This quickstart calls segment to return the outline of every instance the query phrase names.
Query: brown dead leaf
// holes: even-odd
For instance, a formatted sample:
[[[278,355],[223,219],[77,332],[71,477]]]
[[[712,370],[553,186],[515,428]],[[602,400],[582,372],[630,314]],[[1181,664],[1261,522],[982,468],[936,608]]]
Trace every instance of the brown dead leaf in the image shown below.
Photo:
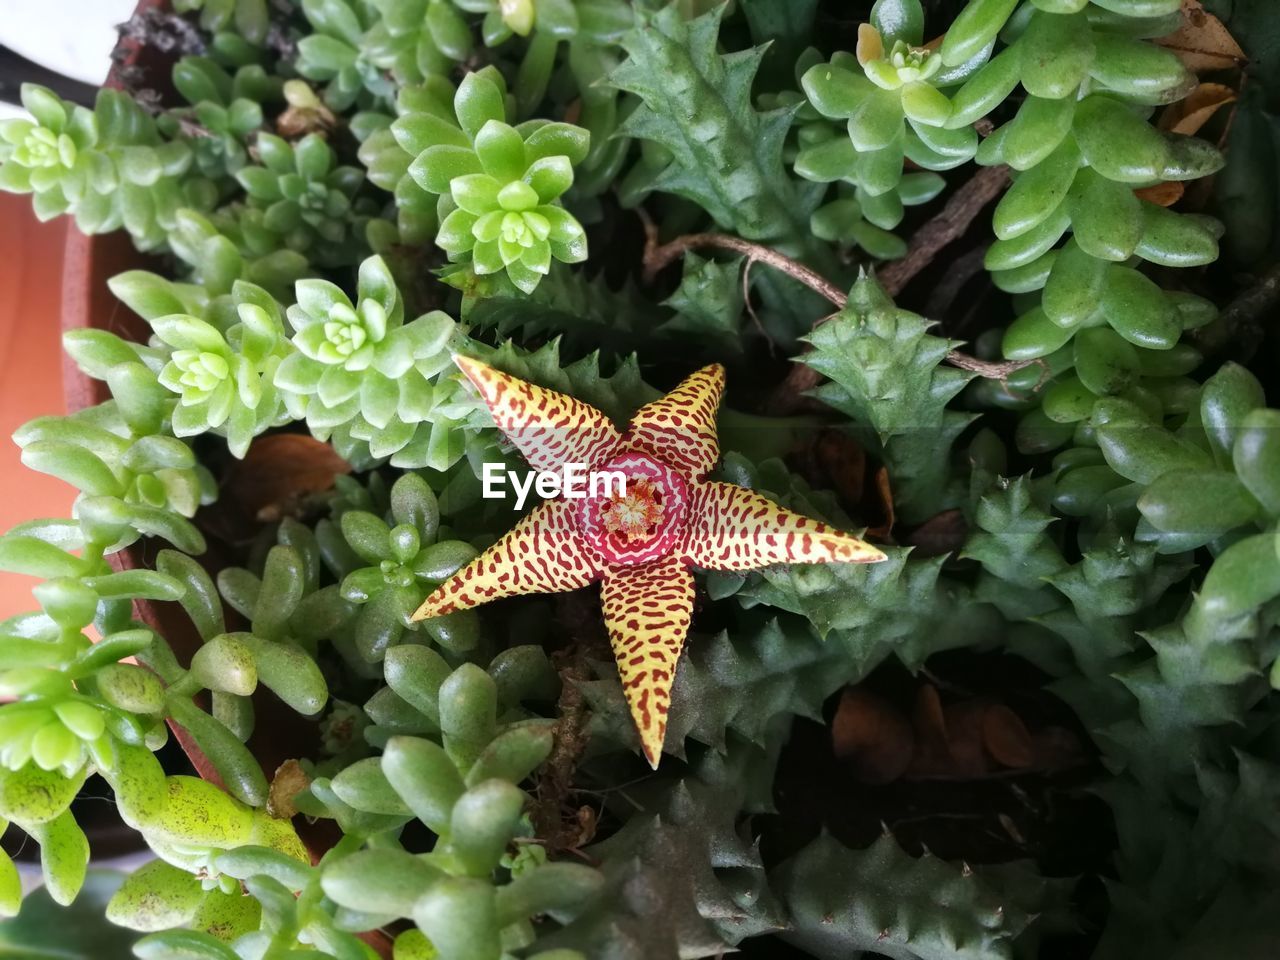
[[[914,738],[911,725],[898,709],[878,695],[855,687],[844,690],[830,728],[835,756],[851,762],[859,781],[875,785],[889,784],[901,777],[911,762],[914,750]]]
[[[277,768],[270,785],[267,802],[267,812],[273,817],[281,819],[289,819],[296,815],[298,811],[293,799],[311,783],[298,760],[287,760]]]
[[[328,108],[321,104],[315,109],[303,107],[289,106],[276,119],[276,132],[280,137],[290,140],[300,139],[313,132],[326,140],[338,124],[336,117]]]
[[[351,472],[351,466],[336,453],[330,445],[303,434],[283,433],[260,437],[253,442],[244,459],[234,466],[225,483],[228,493],[248,515],[264,522],[270,522],[290,514],[309,497],[332,489],[335,476]]]
[[[1223,107],[1233,103],[1237,100],[1237,92],[1232,87],[1217,83],[1201,83],[1183,100],[1168,107],[1159,118],[1159,129],[1178,134],[1195,135]]]
[[[1184,195],[1186,191],[1185,183],[1180,181],[1165,181],[1146,188],[1141,188],[1134,191],[1135,195],[1140,199],[1164,207],[1168,207],[1178,202]]]
[[[1015,769],[1024,769],[1033,765],[1036,760],[1034,740],[1020,717],[1011,708],[998,704],[992,704],[987,707],[984,713],[982,725],[982,737],[984,746],[991,757],[1004,766]]]
[[[1232,69],[1244,65],[1248,58],[1222,22],[1203,8],[1200,0],[1183,0],[1183,23],[1178,31],[1154,42],[1176,53],[1189,70],[1197,74]]]
[[[899,541],[905,546],[915,546],[913,556],[919,558],[928,558],[958,551],[965,543],[968,532],[968,525],[961,510],[953,509],[937,514],[909,532],[906,536],[899,536]]]
[[[938,692],[931,684],[925,684],[918,690],[913,710],[912,721],[916,738],[917,753],[922,761],[932,763],[943,763],[948,755],[948,733],[945,715]]]
[[[950,705],[944,709],[948,734],[949,769],[934,773],[948,778],[965,780],[982,778],[990,772],[991,766],[984,748],[983,728],[987,706],[981,702],[970,701]]]
[[[857,41],[855,52],[859,63],[864,66],[870,61],[882,59],[885,53],[882,37],[875,27],[868,23],[863,23],[858,26]]]
[[[579,849],[588,845],[595,836],[598,828],[598,820],[596,812],[591,806],[579,806],[574,819],[577,826],[577,830],[572,846]]]
[[[822,473],[829,482],[830,486],[844,503],[857,506],[863,499],[866,469],[866,456],[861,446],[845,433],[837,430],[824,430],[818,437],[814,447],[814,453]]]
[[[885,467],[879,467],[876,472],[874,479],[876,489],[880,503],[883,518],[882,522],[866,531],[869,536],[879,539],[884,539],[890,536],[895,520],[894,504],[889,475]]]

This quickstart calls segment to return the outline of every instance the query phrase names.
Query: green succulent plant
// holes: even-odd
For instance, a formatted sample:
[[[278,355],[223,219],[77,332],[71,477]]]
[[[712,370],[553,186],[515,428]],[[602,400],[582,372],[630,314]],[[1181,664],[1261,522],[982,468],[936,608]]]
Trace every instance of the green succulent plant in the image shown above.
[[[417,474],[406,474],[391,488],[391,525],[376,514],[359,510],[344,511],[339,522],[343,537],[362,565],[342,576],[340,591],[345,599],[361,608],[354,625],[354,643],[363,657],[371,662],[381,659],[388,649],[403,641],[404,631],[418,626],[410,619],[430,590],[472,559],[478,552],[464,540],[440,539],[440,511],[434,491]],[[475,616],[465,612],[422,625],[434,641],[453,654],[468,654],[479,640]]]
[[[203,29],[217,34],[232,29],[251,44],[262,46],[270,29],[269,0],[174,0],[173,8],[178,13],[199,12],[199,23]]]
[[[278,299],[286,298],[293,283],[307,272],[308,260],[304,255],[292,249],[278,248],[256,253],[250,250],[242,237],[236,237],[239,217],[230,215],[218,217],[218,222],[191,209],[183,209],[177,214],[175,228],[169,239],[173,251],[187,266],[191,282],[199,285],[213,298],[228,296],[236,280],[245,280],[265,289]]]
[[[255,145],[262,164],[243,167],[234,175],[247,192],[249,207],[240,217],[239,227],[250,249],[263,254],[282,248],[296,250],[321,265],[349,262],[356,232],[352,214],[353,199],[363,180],[363,172],[355,167],[336,165],[334,151],[318,133],[308,134],[294,145],[272,134],[259,134]]]
[[[374,52],[365,46],[365,35],[379,20],[379,12],[369,0],[302,0],[301,9],[313,31],[298,41],[297,71],[302,77],[324,84],[323,98],[332,110],[345,110],[358,103],[363,107],[392,100],[395,94],[394,84],[375,60]]]
[[[45,220],[66,213],[74,215],[78,229],[91,234],[126,228],[140,250],[162,249],[179,207],[209,203],[212,199],[202,183],[181,180],[193,161],[190,148],[182,141],[162,141],[153,119],[121,91],[100,90],[94,110],[66,103],[44,87],[24,83],[21,100],[34,119],[12,118],[0,130],[0,190],[32,194],[35,214]]]
[[[474,41],[471,27],[452,0],[371,0],[379,15],[378,21],[362,40],[372,62],[392,73],[401,85],[408,86],[437,77],[445,77],[456,64],[464,62],[472,55]]]
[[[439,225],[437,197],[425,190],[408,171],[415,158],[401,143],[392,119],[384,115],[370,114],[365,117],[368,124],[357,155],[366,169],[370,183],[395,196],[397,235],[402,243],[427,245],[433,242]],[[447,116],[455,90],[452,85],[440,78],[432,77],[420,86],[406,87],[398,92],[395,107],[397,117],[423,112]]]
[[[411,448],[405,457],[438,459],[438,453],[432,451],[433,413],[449,396],[449,386],[435,382],[451,365],[448,345],[455,332],[455,323],[440,311],[405,322],[403,301],[384,261],[373,256],[361,264],[357,300],[353,301],[334,284],[320,280],[301,280],[297,286],[297,302],[287,310],[295,351],[281,366],[275,377],[292,417],[305,418],[317,436],[328,437],[341,430],[345,444],[353,440],[367,444],[370,456],[383,459]],[[434,419],[438,423],[450,424],[448,419]]]
[[[905,208],[929,203],[945,189],[945,181],[935,173],[917,172],[904,175],[895,188],[880,195],[871,195],[861,186],[841,185],[836,196],[814,211],[810,219],[810,228],[816,237],[845,246],[856,245],[877,259],[890,260],[905,256],[907,244],[892,232],[903,220]]]
[[[79,167],[83,175],[85,163],[81,162],[80,152],[96,145],[96,130],[91,111],[84,108],[67,108],[45,88],[29,85],[22,90],[23,104],[35,120],[17,119],[6,121],[0,134],[5,142],[4,182],[7,189],[45,194],[60,188],[60,181],[68,177]]]
[[[773,955],[1166,960],[1251,954],[1275,942],[1276,689],[1280,687],[1280,413],[1267,406],[1266,315],[1275,245],[1268,24],[1246,4],[1214,6],[1250,51],[1249,85],[1194,138],[1164,132],[1197,79],[1161,41],[1184,22],[1180,0],[877,0],[856,36],[814,0],[626,4],[615,0],[177,0],[134,24],[146,43],[172,44],[174,100],[154,94],[150,56],[120,68],[89,110],[27,85],[28,118],[0,124],[0,188],[30,195],[41,219],[68,213],[86,233],[125,230],[135,247],[164,258],[109,281],[122,306],[110,329],[69,330],[65,348],[112,396],[74,414],[33,419],[14,435],[24,463],[76,488],[71,520],[31,520],[0,536],[0,571],[36,578],[34,609],[0,623],[0,817],[37,843],[49,896],[70,903],[84,883],[90,850],[72,800],[97,775],[157,858],[122,883],[107,916],[142,935],[136,955],[154,960],[375,959],[480,960]],[[592,405],[621,424],[698,358],[730,361],[716,476],[847,530],[878,521],[890,540],[883,563],[696,574],[694,634],[672,685],[667,761],[653,774],[638,762],[634,727],[598,621],[574,596],[525,597],[414,624],[417,603],[509,525],[508,503],[484,500],[480,465],[515,459],[488,409],[455,370],[456,354]],[[914,856],[937,784],[913,782],[925,818],[879,824],[855,810],[819,838],[795,798],[841,788],[857,765],[818,750],[834,696],[888,662],[933,678],[998,652],[1000,669],[978,671],[998,700],[1010,664],[1043,676],[1070,731],[1028,730],[1036,751],[1074,739],[1083,764],[1036,767],[1017,815],[976,840],[963,818],[947,824],[949,857]],[[281,497],[244,528],[233,517],[258,458],[229,464],[268,430],[305,430],[349,462],[316,453],[302,495]],[[961,222],[966,175],[936,175],[969,162],[1010,169],[993,217]],[[954,304],[929,319],[894,304],[864,262],[902,256],[911,233],[924,253],[892,269],[907,304]],[[173,729],[217,781],[167,775],[155,752]],[[274,710],[301,716],[316,740],[267,770],[257,745],[293,746]],[[0,916],[22,911],[19,870],[0,853]],[[830,408],[819,418],[745,415],[799,395]],[[1066,775],[1080,820],[1031,795]],[[1219,174],[1168,208],[1145,189]],[[994,842],[1044,855],[1038,862],[983,863]],[[289,818],[321,823],[307,838],[340,835],[331,849],[305,849]],[[948,732],[964,726],[951,688],[938,684]],[[130,310],[143,320],[147,343],[117,335]],[[584,222],[611,256],[587,265]],[[189,649],[164,634],[186,618]],[[842,775],[803,780],[829,761]]]
[[[532,292],[549,269],[552,258],[571,264],[587,259],[587,241],[581,224],[557,202],[573,183],[573,166],[585,158],[590,140],[586,130],[566,123],[532,122],[513,127],[505,122],[505,88],[488,73],[472,73],[463,79],[453,100],[454,117],[412,112],[398,119],[392,128],[402,146],[417,157],[409,167],[409,173],[426,192],[440,196],[441,222],[435,242],[454,260],[466,260],[478,276],[504,272],[521,291]]]
[[[320,879],[325,894],[344,908],[369,919],[391,915],[411,917],[418,930],[396,949],[423,939],[444,955],[500,956],[503,943],[519,943],[548,960],[582,957],[568,950],[536,951],[538,932],[527,918],[546,912],[567,920],[586,903],[602,882],[597,871],[581,864],[527,860],[517,866],[505,857],[508,844],[528,822],[521,816],[525,800],[517,785],[548,753],[552,742],[546,721],[524,719],[519,700],[554,695],[555,680],[540,649],[512,647],[486,670],[469,663],[454,670],[429,648],[406,644],[393,649],[385,664],[390,691],[395,691],[406,731],[382,739],[382,755],[355,762],[333,779],[315,778],[298,802],[303,809],[361,826],[366,834],[393,834],[402,823],[417,818],[440,839],[431,853],[414,856],[390,843],[355,852],[324,864]],[[397,883],[389,886],[388,862],[396,864]]]
[[[191,105],[188,109],[167,111],[158,118],[158,129],[166,136],[172,138],[191,132],[190,143],[194,156],[194,165],[204,176],[216,179],[234,174],[249,162],[248,147],[251,136],[264,125],[263,104],[279,99],[281,87],[280,79],[270,76],[257,64],[242,66],[232,74],[208,57],[188,56],[179,61],[173,68],[174,86]]]
[[[796,157],[796,171],[803,177],[821,182],[843,179],[853,182],[871,197],[892,191],[901,180],[904,157],[925,170],[948,170],[972,159],[978,148],[977,132],[969,126],[948,127],[952,105],[940,88],[955,85],[979,69],[990,55],[990,46],[983,46],[968,61],[946,69],[940,52],[923,46],[923,9],[918,0],[878,0],[872,11],[870,23],[860,27],[857,56],[839,52],[829,63],[813,65],[800,79],[812,105],[825,117],[848,121],[848,139],[834,138],[806,148]]]

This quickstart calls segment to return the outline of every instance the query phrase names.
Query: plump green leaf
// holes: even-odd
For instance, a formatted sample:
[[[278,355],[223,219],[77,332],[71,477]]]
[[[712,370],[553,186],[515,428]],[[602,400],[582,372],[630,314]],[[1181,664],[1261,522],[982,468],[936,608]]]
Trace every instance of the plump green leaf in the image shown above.
[[[204,890],[196,877],[161,860],[155,860],[145,864],[129,875],[107,905],[107,918],[112,922],[130,929],[145,932],[152,932],[185,925],[195,914],[204,896]]]
[[[326,895],[345,908],[376,914],[403,917],[411,916],[416,902],[445,874],[417,856],[398,850],[371,850],[358,852],[326,865],[321,876],[321,884]]]

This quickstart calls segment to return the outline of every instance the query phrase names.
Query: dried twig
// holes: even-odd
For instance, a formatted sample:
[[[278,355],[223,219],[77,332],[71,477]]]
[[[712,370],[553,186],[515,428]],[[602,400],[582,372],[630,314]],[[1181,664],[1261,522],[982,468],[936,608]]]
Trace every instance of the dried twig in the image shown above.
[[[1050,372],[1048,365],[1042,360],[994,361],[984,361],[954,350],[947,355],[947,361],[956,367],[973,372],[986,379],[997,380],[1005,384],[1010,375],[1029,366],[1038,365],[1042,368],[1041,375],[1033,391],[1043,384]]]
[[[987,205],[1004,190],[1009,181],[1008,169],[1001,166],[982,169],[952,196],[941,211],[922,226],[913,237],[906,256],[884,268],[879,275],[879,280],[890,296],[897,296],[918,273],[930,264],[940,251],[964,234]],[[793,411],[800,405],[802,396],[820,383],[820,375],[808,365],[796,363],[773,393],[768,406],[771,411],[781,413]],[[988,364],[953,350],[947,359],[955,365],[1003,381],[1014,371],[1030,363],[1017,361],[1017,367],[1006,364]]]
[[[913,236],[906,256],[886,266],[879,274],[880,281],[891,296],[897,296],[918,273],[931,263],[940,251],[965,233],[985,207],[1006,188],[1009,182],[1009,168],[997,166],[982,169],[953,194],[940,212],[923,225]]]
[[[664,244],[658,245],[656,225],[642,208],[637,211],[644,226],[646,242],[643,258],[643,275],[646,283],[651,282],[657,273],[689,250],[709,247],[739,253],[747,257],[747,267],[756,262],[766,264],[794,278],[838,306],[843,304],[846,295],[838,287],[803,264],[769,248],[729,234],[709,232],[684,235]]]
[[[1217,354],[1230,349],[1230,355],[1241,362],[1252,358],[1267,333],[1262,319],[1272,312],[1280,300],[1280,264],[1273,267],[1227,306],[1215,321],[1195,335],[1196,346],[1206,354]]]
[[[977,246],[952,260],[943,275],[933,287],[927,300],[924,312],[926,316],[939,317],[948,315],[962,290],[974,277],[983,272],[987,246]],[[952,324],[948,324],[948,330],[954,334],[959,334],[959,328]]]
[[[580,590],[557,598],[557,612],[573,641],[561,661],[560,672],[562,687],[556,710],[555,742],[537,780],[536,799],[531,812],[536,833],[551,853],[576,847],[581,825],[566,820],[565,813],[569,796],[575,792],[573,780],[577,765],[589,738],[587,728],[590,717],[589,707],[577,684],[590,678],[588,662],[599,646],[604,646],[603,629],[594,608]]]
[[[685,235],[663,244],[657,244],[657,227],[643,210],[638,210],[647,236],[642,265],[647,283],[661,270],[688,250],[707,247],[741,253],[747,258],[746,264],[763,263],[775,268],[820,294],[839,310],[845,307],[848,297],[840,288],[801,263],[774,250],[729,234],[703,233]],[[1015,361],[989,362],[952,350],[945,359],[954,366],[1003,382],[1014,372],[1041,361]],[[777,410],[781,398],[796,398],[819,383],[819,374],[809,367],[796,363],[778,389],[773,406]],[[945,234],[943,228],[934,226],[935,222],[945,219],[956,237],[966,228],[959,223],[958,207],[949,203],[947,208],[921,230],[930,231],[924,244],[933,246],[934,252],[947,242],[939,239]],[[815,327],[831,318],[832,314],[817,320]],[[968,216],[975,216],[981,205]],[[881,275],[881,283],[889,290]],[[782,404],[790,409],[793,404]]]

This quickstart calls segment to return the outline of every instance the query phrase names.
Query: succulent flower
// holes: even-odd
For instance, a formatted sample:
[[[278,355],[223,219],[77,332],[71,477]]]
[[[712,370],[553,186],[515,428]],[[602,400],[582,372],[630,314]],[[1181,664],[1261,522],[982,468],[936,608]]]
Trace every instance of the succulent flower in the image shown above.
[[[781,507],[745,488],[704,479],[720,457],[715,421],[724,385],[724,369],[716,364],[693,374],[668,395],[639,409],[622,435],[600,411],[578,400],[517,379],[474,360],[458,356],[457,363],[478,390],[499,428],[512,440],[536,470],[563,470],[568,464],[586,467],[586,496],[549,500],[538,506],[497,543],[431,594],[413,616],[422,619],[464,610],[503,596],[572,590],[602,579],[602,605],[624,689],[646,758],[656,769],[662,750],[676,665],[688,630],[695,595],[690,565],[709,570],[742,571],[779,563],[877,562],[886,556],[868,543]],[[624,475],[624,491],[595,482],[608,472]]]
[[[436,242],[454,261],[466,260],[478,276],[505,271],[517,288],[530,293],[549,269],[552,257],[567,263],[581,262],[588,255],[585,234],[579,222],[557,202],[573,182],[573,166],[585,159],[590,139],[586,131],[570,124],[531,120],[514,128],[505,122],[505,89],[487,73],[472,73],[462,80],[452,105],[458,123],[435,114],[411,114],[397,120],[392,129],[403,147],[417,156],[408,171],[425,191],[440,196],[442,218]]]
[[[363,180],[363,172],[355,167],[335,166],[335,153],[319,134],[308,134],[294,146],[274,135],[263,133],[257,139],[257,149],[263,165],[244,166],[235,176],[247,192],[250,206],[261,212],[261,217],[253,222],[269,235],[257,241],[246,233],[246,241],[255,252],[266,252],[279,246],[305,253],[311,259],[322,264],[345,263],[351,260],[352,201]]]
[[[384,458],[413,447],[407,456],[437,463],[448,428],[433,431],[431,422],[439,401],[433,382],[449,365],[448,343],[457,328],[453,320],[439,310],[404,323],[404,305],[384,260],[371,256],[360,265],[357,302],[353,303],[337,285],[316,278],[297,282],[297,303],[287,310],[297,352],[282,363],[275,377],[294,417],[305,417],[314,433],[325,440],[338,431],[341,451],[347,456],[352,441],[366,442],[372,458]]]

